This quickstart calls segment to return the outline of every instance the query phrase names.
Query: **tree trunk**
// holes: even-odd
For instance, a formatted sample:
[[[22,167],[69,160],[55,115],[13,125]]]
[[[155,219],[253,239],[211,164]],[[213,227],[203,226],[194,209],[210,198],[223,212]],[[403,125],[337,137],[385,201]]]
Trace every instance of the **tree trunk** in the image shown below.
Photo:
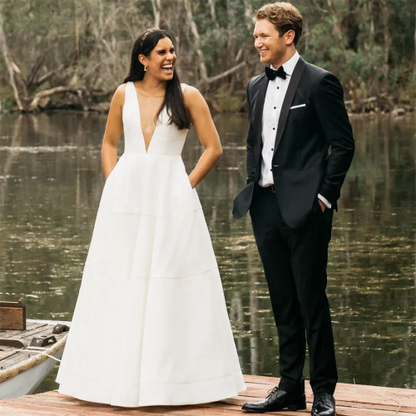
[[[357,17],[360,12],[359,9],[360,5],[359,5],[357,0],[350,0],[348,3],[349,10],[347,15],[343,18],[342,22],[343,26],[346,31],[347,40],[348,44],[348,49],[352,49],[357,53],[359,45],[358,38],[360,32]]]
[[[414,75],[416,76],[416,7],[415,9],[415,23],[414,40],[414,73],[415,71]]]
[[[0,13],[0,44],[2,48],[3,52],[3,56],[6,64],[9,75],[9,81],[11,86],[12,86],[16,103],[20,111],[24,111],[24,108],[21,102],[18,89],[16,84],[15,77],[15,71],[13,65],[14,64],[10,56],[5,35],[3,28],[3,19],[1,11]]]
[[[383,64],[384,80],[384,91],[388,93],[388,87],[389,83],[388,81],[389,73],[389,58],[391,46],[392,40],[391,42],[391,37],[389,31],[389,12],[387,4],[385,0],[382,0],[382,11],[384,30],[384,60]]]
[[[253,17],[253,10],[252,5],[248,0],[244,0],[245,12],[245,17],[247,29],[251,32],[252,32],[253,25],[252,21]]]
[[[308,19],[303,18],[304,24],[304,32],[303,36],[305,44],[305,45],[304,49],[306,53],[309,49],[309,39],[310,35],[309,30],[309,23]]]
[[[160,16],[161,4],[161,0],[152,0],[152,5],[154,17],[154,27],[159,28],[160,26]]]
[[[215,0],[208,0],[208,1],[210,8],[210,12],[212,21],[216,23],[217,24],[216,14],[215,9]]]
[[[368,40],[369,44],[369,49],[371,50],[374,44],[375,30],[374,17],[373,4],[371,1],[367,6],[366,4],[367,10],[368,14],[369,12],[370,18],[370,23]]]
[[[191,29],[194,39],[194,47],[196,52],[198,56],[198,63],[200,75],[203,81],[208,77],[206,67],[204,61],[204,56],[202,51],[199,46],[200,40],[198,29],[194,21],[192,11],[191,4],[190,0],[183,0],[186,12],[187,17],[187,21],[191,23]]]
[[[75,44],[76,58],[79,59],[80,53],[79,39],[80,33],[80,29],[78,13],[78,9],[77,0],[75,0],[74,7],[75,28]]]
[[[343,53],[346,60],[347,60],[347,55],[344,43],[342,31],[338,14],[332,1],[333,0],[327,0],[328,11],[331,17],[333,23],[334,31],[336,37],[338,41],[338,45],[340,49]]]

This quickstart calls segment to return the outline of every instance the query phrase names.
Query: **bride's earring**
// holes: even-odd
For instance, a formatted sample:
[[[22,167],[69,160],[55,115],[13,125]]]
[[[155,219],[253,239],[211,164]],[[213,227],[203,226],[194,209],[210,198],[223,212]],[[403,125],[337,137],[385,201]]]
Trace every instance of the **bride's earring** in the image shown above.
[[[146,73],[147,69],[147,66],[144,66],[144,70]]]

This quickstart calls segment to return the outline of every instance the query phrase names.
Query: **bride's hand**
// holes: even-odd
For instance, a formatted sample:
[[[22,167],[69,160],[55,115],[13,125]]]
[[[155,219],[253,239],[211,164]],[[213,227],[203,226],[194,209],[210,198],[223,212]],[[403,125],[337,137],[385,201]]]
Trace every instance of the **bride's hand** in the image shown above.
[[[189,112],[190,116],[199,140],[205,150],[194,169],[189,176],[189,179],[193,189],[209,172],[222,155],[222,148],[219,136],[211,115],[209,108],[205,100],[199,91],[195,87],[187,86],[184,92],[184,99],[186,107]]]

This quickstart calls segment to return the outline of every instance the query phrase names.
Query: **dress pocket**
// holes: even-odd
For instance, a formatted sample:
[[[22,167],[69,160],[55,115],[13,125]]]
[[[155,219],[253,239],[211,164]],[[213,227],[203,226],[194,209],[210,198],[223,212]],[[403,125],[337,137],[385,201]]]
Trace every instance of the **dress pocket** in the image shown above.
[[[192,185],[189,178],[189,175],[186,174],[187,178],[185,179],[187,179],[187,183],[188,183],[191,190],[194,190],[194,188],[192,188]]]
[[[114,175],[118,169],[120,165],[121,160],[122,162],[122,157],[124,156],[121,156],[117,162],[113,169],[108,176],[106,180],[106,184],[108,182],[110,178],[114,177]]]

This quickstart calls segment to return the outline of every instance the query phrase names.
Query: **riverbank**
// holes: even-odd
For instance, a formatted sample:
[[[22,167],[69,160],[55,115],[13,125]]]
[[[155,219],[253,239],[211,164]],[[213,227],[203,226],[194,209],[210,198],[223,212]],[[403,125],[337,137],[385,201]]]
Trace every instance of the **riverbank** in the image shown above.
[[[349,115],[353,117],[368,116],[391,115],[395,117],[399,117],[416,111],[416,104],[410,100],[398,100],[391,98],[387,99],[384,97],[373,97],[360,101],[354,100],[346,100],[345,103]],[[69,112],[92,113],[100,113],[105,114],[109,112],[111,96],[109,95],[108,100],[104,102],[88,105],[84,103],[61,101],[48,102],[32,111],[21,111],[9,101],[2,102],[0,98],[0,114],[14,113],[31,114],[58,112],[62,113]],[[245,101],[235,100],[228,106],[225,102],[219,102],[214,98],[207,97],[207,101],[213,114],[224,114],[247,113]]]

